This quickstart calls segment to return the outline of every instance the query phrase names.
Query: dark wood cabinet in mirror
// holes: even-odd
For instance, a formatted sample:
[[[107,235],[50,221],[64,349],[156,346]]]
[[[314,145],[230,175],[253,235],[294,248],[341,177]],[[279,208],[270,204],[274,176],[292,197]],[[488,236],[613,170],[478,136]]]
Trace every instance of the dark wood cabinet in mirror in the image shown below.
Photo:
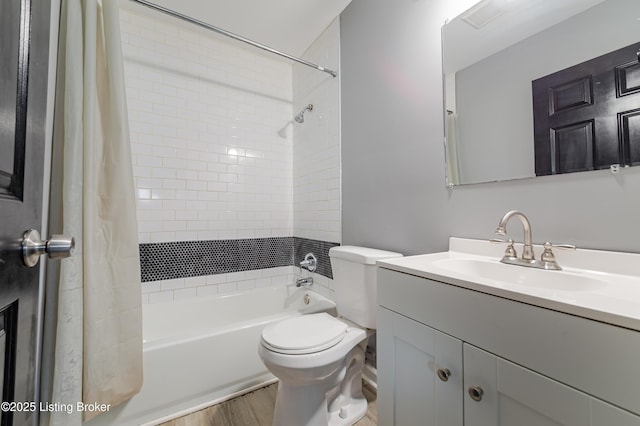
[[[630,166],[637,164],[640,159],[640,78],[640,65],[638,58],[640,42],[532,81],[534,125],[535,176],[610,168],[611,165]]]

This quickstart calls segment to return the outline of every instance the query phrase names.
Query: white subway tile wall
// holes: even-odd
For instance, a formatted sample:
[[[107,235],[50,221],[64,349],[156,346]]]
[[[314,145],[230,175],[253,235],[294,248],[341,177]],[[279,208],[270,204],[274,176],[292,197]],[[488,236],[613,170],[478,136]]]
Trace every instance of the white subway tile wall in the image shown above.
[[[206,296],[212,296],[241,291],[245,291],[270,286],[283,286],[292,285],[294,281],[294,266],[281,267],[235,273],[223,274],[147,282],[142,283],[142,293],[143,303],[157,303]],[[327,297],[330,295],[328,285],[318,291]]]
[[[293,95],[294,115],[310,103],[314,105],[313,111],[306,112],[304,124],[293,123],[293,182],[294,236],[330,242],[341,242],[340,146],[340,74],[335,78],[299,64],[293,64]],[[308,60],[334,70],[339,70],[339,21],[337,18],[307,50],[303,57]]]
[[[293,226],[296,237],[337,243],[341,243],[340,126],[340,75],[339,71],[340,43],[340,34],[339,19],[336,19],[316,40],[304,53],[303,58],[339,72],[336,78],[299,64],[293,64],[293,95],[294,115],[310,103],[314,109],[305,113],[303,123],[293,123]],[[314,288],[333,300],[333,280],[314,273]]]
[[[339,143],[338,80],[312,70],[294,69],[290,62],[136,5],[127,4],[120,12],[136,193],[140,243],[295,236],[340,242]],[[143,300],[148,303],[245,290],[267,285],[291,285],[299,268],[284,267],[253,271],[143,283]],[[338,68],[339,29],[336,21],[305,54],[328,67]],[[306,116],[305,130],[292,129],[295,99],[308,103],[304,98],[314,99],[316,111]],[[323,294],[331,296],[331,285],[319,276]],[[293,85],[302,94],[294,96]]]
[[[121,12],[127,93],[138,204],[139,239],[141,243],[195,240],[292,236],[292,140],[290,136],[283,137],[277,133],[292,117],[291,64],[240,45],[171,18],[163,18],[160,13],[133,6],[133,10],[125,9]]]

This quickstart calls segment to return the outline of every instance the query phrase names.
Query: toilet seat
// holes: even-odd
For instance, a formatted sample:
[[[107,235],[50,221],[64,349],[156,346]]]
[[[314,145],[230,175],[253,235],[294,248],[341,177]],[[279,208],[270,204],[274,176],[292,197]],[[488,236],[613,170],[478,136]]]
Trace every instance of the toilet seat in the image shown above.
[[[300,355],[320,352],[334,346],[343,340],[346,334],[348,325],[326,313],[318,313],[299,316],[280,321],[264,328],[262,335],[262,346],[274,352],[292,355]]]

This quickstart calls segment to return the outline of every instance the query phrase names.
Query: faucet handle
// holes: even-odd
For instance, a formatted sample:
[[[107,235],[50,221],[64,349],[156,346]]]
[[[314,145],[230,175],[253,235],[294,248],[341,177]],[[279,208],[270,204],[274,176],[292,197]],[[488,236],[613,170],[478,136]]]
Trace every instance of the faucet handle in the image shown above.
[[[299,263],[300,268],[300,272],[302,272],[302,268],[306,269],[311,272],[315,271],[317,267],[317,260],[313,253],[307,253],[307,254],[304,259],[304,260]]]
[[[556,263],[555,255],[553,253],[552,248],[556,248],[568,250],[575,250],[577,246],[568,244],[553,244],[549,242],[545,242],[543,246],[544,250],[541,256],[541,261],[543,262]]]
[[[506,240],[492,238],[492,239],[488,240],[492,243],[502,243],[507,244],[507,249],[506,247],[504,256],[510,258],[515,258],[517,257],[517,253],[514,247],[514,241],[511,239]]]
[[[546,249],[548,245],[550,249],[551,247],[556,248],[568,250],[576,250],[576,246],[575,245],[567,244],[553,244],[549,242],[547,242],[544,244],[544,248]]]

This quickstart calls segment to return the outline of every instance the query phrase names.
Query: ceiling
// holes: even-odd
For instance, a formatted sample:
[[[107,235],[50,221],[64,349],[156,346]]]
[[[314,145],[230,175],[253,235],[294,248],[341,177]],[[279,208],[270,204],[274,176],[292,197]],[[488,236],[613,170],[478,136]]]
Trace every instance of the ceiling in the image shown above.
[[[156,4],[207,23],[289,54],[300,57],[311,44],[346,7],[352,0],[160,0],[147,0]],[[121,3],[131,3],[131,0],[126,0]],[[149,13],[161,13],[153,11]]]
[[[516,1],[496,0],[485,0],[453,19],[443,27],[442,34],[444,57],[444,73],[452,73],[460,70],[540,32],[606,0],[522,0]],[[485,9],[495,5],[503,5],[503,10],[493,8],[498,12],[484,27],[476,28],[466,19],[479,11],[481,15],[487,16]]]

